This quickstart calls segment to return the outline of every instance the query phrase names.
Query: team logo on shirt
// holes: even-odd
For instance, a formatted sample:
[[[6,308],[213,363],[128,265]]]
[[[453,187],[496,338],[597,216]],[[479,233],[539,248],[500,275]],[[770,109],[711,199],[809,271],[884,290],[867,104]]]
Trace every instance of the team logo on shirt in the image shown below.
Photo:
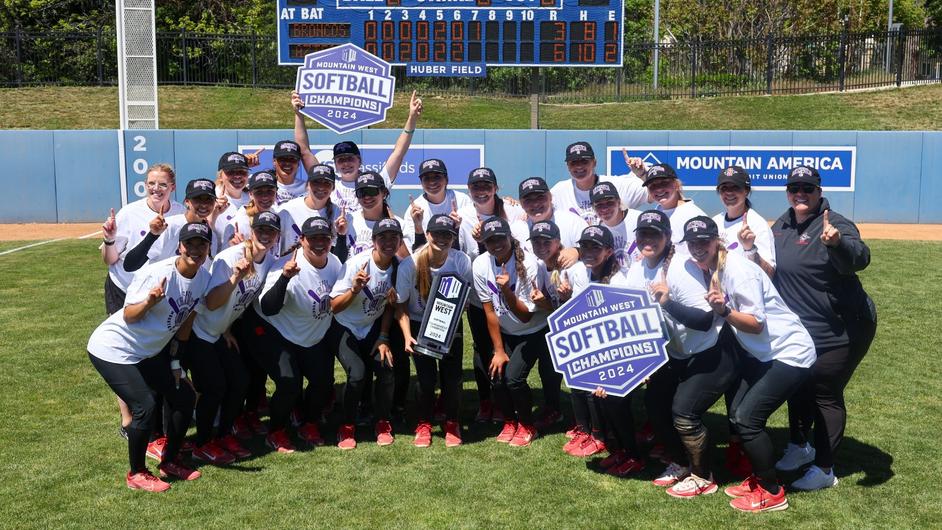
[[[811,238],[809,234],[805,233],[803,233],[798,239],[795,244],[802,245],[806,245],[810,244]]]
[[[362,309],[364,314],[369,317],[375,316],[385,308],[385,304],[387,300],[386,294],[391,287],[385,279],[376,284],[375,289],[372,289],[368,286],[364,286],[362,291],[365,296],[362,302]]]
[[[233,307],[234,311],[239,312],[243,311],[254,299],[261,285],[261,277],[257,274],[250,276],[239,281],[237,285],[238,295],[236,302]]]
[[[171,308],[171,311],[167,318],[166,324],[169,331],[176,331],[180,327],[200,298],[193,298],[190,291],[181,292],[181,297],[176,298],[167,296],[167,301]]]
[[[312,300],[312,315],[315,320],[320,320],[328,316],[330,312],[330,300],[327,295],[329,291],[326,282],[322,281],[317,287],[316,291],[312,289],[308,290],[307,293]]]

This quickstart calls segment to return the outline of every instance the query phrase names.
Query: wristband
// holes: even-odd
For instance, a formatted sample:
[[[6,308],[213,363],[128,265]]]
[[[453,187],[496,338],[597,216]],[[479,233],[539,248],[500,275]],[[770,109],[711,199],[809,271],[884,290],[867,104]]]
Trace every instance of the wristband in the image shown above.
[[[404,128],[402,131],[405,134],[410,135],[414,133],[416,129],[408,130]]]
[[[380,341],[385,342],[389,342],[390,337],[388,333],[380,333],[378,336],[377,340]]]
[[[724,305],[724,311],[718,315],[722,318],[726,318],[730,315],[732,310],[731,309],[727,304],[725,307]]]
[[[746,258],[751,260],[755,258],[755,257],[758,253],[758,248],[755,246],[752,247],[754,248],[746,250],[743,250],[743,253]]]
[[[103,239],[103,244],[107,246],[110,246],[115,244],[115,240],[111,240],[111,241]]]
[[[181,370],[181,364],[179,360],[175,359],[171,361],[170,365],[172,370]]]

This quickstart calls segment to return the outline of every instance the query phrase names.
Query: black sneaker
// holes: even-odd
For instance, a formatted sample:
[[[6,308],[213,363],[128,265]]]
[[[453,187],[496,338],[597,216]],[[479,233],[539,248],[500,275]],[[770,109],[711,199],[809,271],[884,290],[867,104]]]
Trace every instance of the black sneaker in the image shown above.
[[[119,436],[120,436],[126,440],[128,440],[128,433],[125,427],[120,425],[119,426],[118,432]]]

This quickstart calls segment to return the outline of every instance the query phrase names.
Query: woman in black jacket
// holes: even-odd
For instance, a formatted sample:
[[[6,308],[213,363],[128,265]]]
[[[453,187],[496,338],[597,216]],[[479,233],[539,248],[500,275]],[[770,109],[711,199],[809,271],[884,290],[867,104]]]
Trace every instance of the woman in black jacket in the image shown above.
[[[802,477],[792,484],[794,489],[815,490],[833,486],[838,482],[833,470],[835,452],[843,437],[846,415],[843,391],[874,338],[877,319],[874,305],[855,274],[869,265],[870,251],[853,222],[831,210],[828,200],[822,196],[820,175],[813,167],[799,166],[790,171],[786,186],[787,197],[791,207],[772,225],[777,261],[774,283],[790,309],[797,314],[813,338],[818,356],[807,383],[788,401],[791,439],[784,456],[775,466],[782,471],[791,471],[813,462]],[[813,427],[813,447],[807,443]]]

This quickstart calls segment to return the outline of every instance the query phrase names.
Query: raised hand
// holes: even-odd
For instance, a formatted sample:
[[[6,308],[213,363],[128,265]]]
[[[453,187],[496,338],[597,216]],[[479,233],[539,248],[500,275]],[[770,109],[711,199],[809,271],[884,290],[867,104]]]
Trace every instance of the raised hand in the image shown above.
[[[250,154],[245,155],[246,159],[246,162],[249,167],[257,167],[260,163],[260,159],[259,155],[266,149],[262,147],[255,152]]]
[[[409,111],[410,115],[419,118],[421,115],[423,108],[423,103],[421,98],[417,97],[415,89],[411,94]]]
[[[571,298],[573,291],[572,287],[569,281],[568,274],[564,271],[560,285],[557,288],[557,293],[561,302],[565,302]]]
[[[510,282],[510,278],[507,269],[506,264],[502,264],[501,273],[494,278],[496,282],[501,291],[506,290],[509,286]]]
[[[420,233],[424,232],[424,227],[422,223],[424,216],[424,210],[420,207],[414,203],[414,198],[410,193],[409,198],[410,202],[409,215],[413,221],[416,228],[416,233]]]
[[[651,292],[652,296],[657,303],[663,306],[670,300],[669,288],[666,282],[662,280],[654,283],[653,281],[649,286],[649,291]]]
[[[711,281],[708,293],[704,297],[714,312],[718,314],[723,314],[726,310],[726,301],[724,293],[722,291],[718,280],[714,277]]]
[[[368,258],[354,276],[352,290],[354,294],[358,293],[368,284],[370,277],[368,273],[369,259]]]
[[[112,241],[115,239],[117,227],[116,226],[115,215],[115,211],[111,207],[109,216],[103,224],[102,227],[103,238],[108,241]]]
[[[340,216],[337,217],[334,222],[334,228],[337,234],[341,236],[345,236],[348,230],[348,226],[346,218],[346,210],[345,205],[342,207]]]
[[[233,236],[230,240],[230,246],[234,246],[244,242],[245,238],[239,229],[238,223],[236,221],[234,224],[234,232]]]
[[[292,278],[300,272],[300,268],[297,262],[297,256],[299,251],[295,250],[293,255],[291,259],[287,262],[285,264],[282,271],[283,275],[288,278]]]
[[[548,304],[549,302],[545,295],[534,280],[531,280],[531,285],[530,298],[533,303],[539,307],[541,307]]]
[[[164,217],[164,208],[162,205],[157,215],[154,219],[150,221],[149,226],[150,232],[155,235],[158,236],[163,233],[166,229],[167,225],[166,221]],[[167,205],[167,211],[169,211],[169,202]]]
[[[251,260],[248,254],[248,250],[243,248],[243,257],[241,258],[233,265],[232,274],[236,281],[239,281],[247,276],[251,268]]]
[[[158,303],[165,298],[165,290],[167,282],[167,277],[165,277],[160,280],[160,282],[148,292],[147,303],[152,306]]]
[[[453,198],[451,202],[452,209],[449,215],[456,223],[456,224],[460,226],[462,222],[462,219],[457,210],[458,210],[457,201]]]
[[[633,157],[629,156],[626,148],[622,148],[622,152],[624,160],[627,166],[636,176],[643,177],[645,172],[645,166],[643,160],[639,157]]]
[[[744,250],[751,250],[754,246],[756,235],[749,227],[747,218],[748,214],[748,210],[744,213],[742,226],[738,234],[738,238],[742,245]]]
[[[296,90],[291,91],[291,104],[295,112],[299,112],[305,106]]]
[[[825,246],[832,247],[836,247],[840,241],[841,235],[838,229],[829,223],[829,210],[825,210],[823,214],[823,227],[821,236],[821,240]]]

